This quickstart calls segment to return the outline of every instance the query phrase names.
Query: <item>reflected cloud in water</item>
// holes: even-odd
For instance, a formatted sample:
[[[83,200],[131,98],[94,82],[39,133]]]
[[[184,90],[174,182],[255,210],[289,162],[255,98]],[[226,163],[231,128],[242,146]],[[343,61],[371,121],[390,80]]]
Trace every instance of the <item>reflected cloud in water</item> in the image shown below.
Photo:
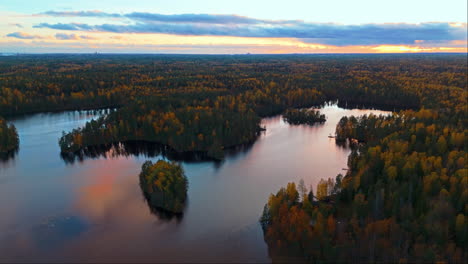
[[[258,220],[268,196],[291,181],[298,182],[302,177],[308,186],[315,186],[321,178],[332,177],[343,172],[350,150],[336,145],[334,140],[327,135],[334,133],[337,122],[343,115],[379,114],[379,111],[347,110],[331,104],[320,111],[327,115],[327,122],[320,126],[288,126],[280,116],[262,119],[261,126],[267,128],[254,143],[225,150],[225,161],[216,163],[211,161],[203,162],[203,155],[176,155],[163,146],[154,143],[140,142],[129,142],[87,149],[76,155],[59,157],[60,150],[57,141],[62,132],[84,125],[92,116],[71,113],[35,115],[14,121],[21,137],[21,151],[0,168],[0,262],[63,262],[72,260],[78,262],[227,262],[269,262],[268,252]],[[168,215],[147,203],[139,184],[139,174],[143,163],[149,159],[153,161],[162,158],[181,161],[189,181],[188,200],[183,216]]]

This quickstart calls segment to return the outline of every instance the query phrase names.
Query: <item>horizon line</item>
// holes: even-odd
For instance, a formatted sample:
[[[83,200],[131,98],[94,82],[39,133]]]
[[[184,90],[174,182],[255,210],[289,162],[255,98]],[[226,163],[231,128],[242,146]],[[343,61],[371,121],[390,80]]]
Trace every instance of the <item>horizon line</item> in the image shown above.
[[[465,52],[393,52],[377,53],[355,52],[319,53],[150,53],[128,52],[95,52],[45,52],[41,53],[27,52],[0,52],[0,56],[29,55],[71,55],[75,54],[84,55],[212,55],[210,56],[223,55],[229,56],[238,55],[248,56],[267,55],[332,55],[380,55],[411,54],[415,55],[420,54],[459,54],[464,54],[468,55],[468,50]]]

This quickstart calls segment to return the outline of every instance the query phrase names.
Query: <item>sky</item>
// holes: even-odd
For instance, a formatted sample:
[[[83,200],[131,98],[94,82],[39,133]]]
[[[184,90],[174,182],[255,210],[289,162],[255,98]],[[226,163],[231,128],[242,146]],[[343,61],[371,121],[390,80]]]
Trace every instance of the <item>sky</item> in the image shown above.
[[[229,54],[312,53],[364,53],[467,52],[467,0],[461,0],[305,0],[269,1],[261,0],[233,0],[229,1],[215,0],[135,0],[131,1],[115,0],[82,0],[78,1],[48,0],[0,0],[0,53],[138,53]]]

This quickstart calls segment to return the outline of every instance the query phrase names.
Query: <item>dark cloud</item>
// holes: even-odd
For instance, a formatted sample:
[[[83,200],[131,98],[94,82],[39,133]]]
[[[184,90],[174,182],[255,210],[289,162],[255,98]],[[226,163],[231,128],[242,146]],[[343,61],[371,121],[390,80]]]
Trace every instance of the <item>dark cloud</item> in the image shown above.
[[[36,35],[31,35],[27,33],[19,32],[14,32],[6,35],[7,37],[11,37],[21,39],[43,39],[43,37]]]
[[[243,16],[233,15],[211,14],[176,14],[170,15],[142,12],[136,12],[125,14],[108,13],[94,10],[96,11],[49,11],[38,14],[40,16],[69,17],[90,17],[113,18],[126,18],[137,21],[154,22],[184,23],[197,23],[220,24],[256,24],[265,23],[272,24],[292,22],[301,22],[297,20],[291,21],[286,21],[262,20]]]
[[[117,17],[133,20],[132,24],[124,24],[120,23],[91,25],[87,24],[73,23],[64,24],[60,23],[56,24],[43,23],[33,26],[37,28],[48,28],[60,30],[71,30],[122,33],[158,33],[182,35],[236,36],[241,37],[297,38],[307,42],[342,46],[347,45],[413,44],[417,41],[441,41],[466,40],[466,23],[461,27],[453,27],[449,23],[389,24],[344,25],[328,23],[309,23],[302,21],[262,20],[253,18],[231,15],[189,14],[166,15],[151,13],[144,13],[114,14],[95,11],[62,12],[50,11],[41,14],[51,16],[80,17]]]
[[[266,21],[241,16],[233,15],[221,15],[199,14],[187,14],[165,15],[161,14],[145,13],[136,12],[125,15],[125,17],[130,19],[149,22],[158,22],[181,23],[197,23],[220,24],[254,24],[263,23]]]
[[[80,30],[91,31],[93,28],[93,26],[90,26],[86,24],[78,23],[70,23],[66,24],[62,23],[53,24],[45,23],[41,23],[37,25],[32,26],[35,28],[47,28],[59,30]]]

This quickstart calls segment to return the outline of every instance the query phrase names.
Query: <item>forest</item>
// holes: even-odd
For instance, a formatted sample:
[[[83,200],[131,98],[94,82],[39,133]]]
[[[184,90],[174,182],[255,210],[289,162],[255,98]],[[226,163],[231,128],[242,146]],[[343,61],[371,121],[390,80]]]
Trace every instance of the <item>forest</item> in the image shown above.
[[[347,174],[322,180],[314,190],[303,183],[291,183],[270,196],[260,220],[273,261],[281,261],[284,255],[313,262],[463,262],[467,259],[468,214],[467,117],[467,54],[300,55],[235,55],[231,56],[205,55],[62,55],[25,55],[5,57],[0,60],[0,116],[7,118],[17,115],[48,111],[112,108],[110,113],[73,131],[65,131],[59,141],[62,154],[89,152],[93,147],[134,142],[153,142],[163,144],[180,153],[192,152],[203,153],[214,159],[222,159],[226,148],[253,142],[263,129],[260,125],[261,118],[283,113],[288,109],[317,107],[331,100],[346,108],[374,108],[394,111],[390,116],[354,116],[342,118],[336,128],[336,143],[356,142],[349,157]],[[2,135],[0,144],[13,145],[18,136],[6,137]],[[15,129],[0,120],[0,134]],[[152,164],[146,164],[142,171],[152,171]],[[182,200],[174,198],[178,212]],[[286,118],[296,110],[289,110]]]
[[[320,113],[321,112],[317,110],[301,109],[287,109],[283,114],[283,119],[290,124],[297,125],[301,124],[305,124],[312,125],[316,123],[323,123],[327,120],[325,115]]]
[[[337,101],[342,107],[364,107],[394,110],[405,109],[417,109],[422,106],[431,107],[457,95],[465,84],[464,59],[461,55],[341,55],[292,55],[224,56],[192,55],[100,55],[28,55],[5,57],[0,63],[0,115],[7,116],[38,112],[78,109],[117,108],[116,112],[92,124],[88,124],[85,129],[72,131],[61,139],[60,145],[63,152],[76,152],[93,145],[134,140],[144,140],[167,144],[178,152],[200,151],[216,159],[222,159],[222,153],[225,148],[254,141],[260,129],[259,118],[282,113],[285,109],[318,106],[328,101]],[[226,122],[220,122],[221,115]]]
[[[226,109],[218,105],[217,100],[214,107],[206,106],[191,106],[175,108],[170,104],[166,107],[158,107],[166,103],[157,101],[137,102],[133,105],[125,107],[97,120],[89,122],[82,128],[78,128],[67,134],[63,134],[59,142],[62,152],[76,152],[88,146],[140,140],[161,143],[167,145],[177,152],[207,152],[208,156],[217,159],[223,159],[223,148],[253,141],[261,130],[259,124],[260,118],[251,111],[232,109]],[[148,109],[149,104],[154,107]]]
[[[289,184],[270,197],[260,219],[273,261],[280,261],[286,255],[310,262],[335,262],[432,263],[466,263],[468,248],[468,180],[467,149],[468,124],[466,108],[467,89],[466,85],[459,87],[446,87],[445,92],[434,94],[422,93],[420,100],[427,103],[421,109],[399,111],[387,116],[370,115],[343,117],[336,126],[336,142],[360,142],[352,145],[353,149],[348,159],[348,170],[346,174],[320,181],[315,190],[306,188],[303,182]],[[436,98],[437,105],[424,96],[446,95]]]
[[[24,55],[4,57],[0,61],[0,116],[6,116],[37,112],[118,107],[130,104],[139,99],[150,97],[171,98],[175,96],[182,102],[192,105],[208,100],[213,103],[216,98],[223,97],[228,105],[243,102],[262,117],[282,112],[288,107],[305,107],[325,101],[338,100],[341,105],[352,107],[371,107],[390,110],[399,109],[414,109],[424,105],[436,105],[435,98],[448,98],[449,94],[439,94],[447,87],[463,87],[465,83],[465,59],[463,55],[456,54],[366,55],[259,55],[254,56],[188,55],[97,55],[51,54],[47,55]],[[427,93],[438,96],[427,97]]]
[[[6,121],[2,118],[0,116],[0,158],[3,156],[8,156],[17,150],[19,146],[19,139],[17,131],[14,125],[8,125]]]
[[[185,207],[185,203],[187,199],[187,195],[188,181],[181,166],[174,162],[168,162],[163,160],[159,160],[153,164],[150,160],[143,163],[141,172],[139,176],[140,180],[140,185],[146,198],[151,206],[173,213],[182,213]]]

